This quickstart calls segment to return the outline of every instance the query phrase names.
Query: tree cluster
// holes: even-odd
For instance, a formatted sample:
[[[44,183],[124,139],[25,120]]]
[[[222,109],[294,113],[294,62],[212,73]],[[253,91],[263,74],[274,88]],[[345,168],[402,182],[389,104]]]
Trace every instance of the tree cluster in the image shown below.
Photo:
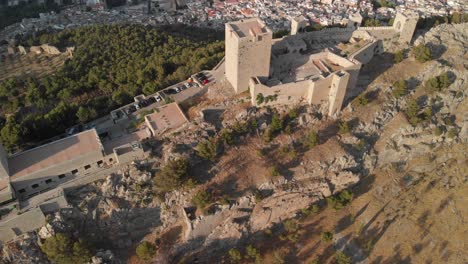
[[[186,158],[179,158],[178,159],[170,160],[161,170],[154,179],[154,183],[157,190],[161,192],[168,192],[173,190],[181,186],[189,180],[188,172],[189,168],[189,164]]]
[[[72,238],[66,234],[62,233],[58,233],[46,239],[41,246],[41,250],[47,255],[48,259],[54,263],[59,264],[67,264],[86,263],[90,262],[92,255],[89,247],[84,240],[80,239],[77,240]]]
[[[431,93],[434,92],[439,92],[447,88],[451,85],[452,81],[451,81],[447,72],[444,73],[438,76],[431,78],[428,79],[425,83],[425,87],[426,91]]]
[[[417,61],[423,63],[431,60],[432,58],[432,53],[430,49],[430,48],[425,45],[421,44],[418,45],[413,47],[413,54]]]
[[[27,142],[44,140],[62,133],[69,127],[79,122],[85,122],[106,114],[117,107],[132,101],[132,97],[141,93],[150,94],[185,79],[195,72],[215,66],[224,55],[224,43],[216,40],[217,35],[202,29],[191,28],[192,33],[184,34],[188,29],[184,27],[164,28],[147,27],[142,25],[96,25],[72,29],[67,29],[55,34],[42,34],[22,40],[22,44],[27,46],[47,43],[62,48],[69,46],[76,46],[73,58],[66,61],[63,67],[53,75],[48,76],[40,80],[30,79],[25,80],[11,79],[0,82],[0,116],[11,116],[0,128],[6,130],[3,134],[11,135],[0,139],[8,150],[22,145]]]

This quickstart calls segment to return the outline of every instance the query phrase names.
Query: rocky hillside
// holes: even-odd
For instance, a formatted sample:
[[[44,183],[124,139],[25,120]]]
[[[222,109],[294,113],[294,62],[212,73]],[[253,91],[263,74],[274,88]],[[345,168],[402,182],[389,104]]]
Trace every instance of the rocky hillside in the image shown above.
[[[136,245],[147,240],[155,247],[147,262],[162,263],[425,263],[464,263],[468,261],[466,254],[466,219],[468,215],[465,204],[467,190],[468,106],[467,24],[438,26],[416,40],[430,47],[434,59],[425,63],[417,62],[411,55],[401,63],[389,65],[385,72],[377,75],[376,71],[386,58],[378,57],[365,67],[361,77],[368,81],[364,95],[349,104],[338,119],[327,118],[318,108],[309,106],[285,107],[275,109],[250,107],[246,95],[234,97],[220,92],[224,84],[212,86],[204,101],[188,110],[193,119],[188,129],[159,141],[145,143],[154,151],[150,160],[129,167],[103,180],[66,194],[72,207],[53,216],[41,230],[10,243],[4,248],[3,261],[15,263],[18,259],[34,262],[48,263],[39,246],[57,233],[68,233],[75,237],[86,237],[94,243],[92,263],[142,263],[142,258],[134,255]],[[394,83],[404,79],[405,88]],[[168,188],[180,182],[175,190]],[[188,161],[177,164],[173,161]]]

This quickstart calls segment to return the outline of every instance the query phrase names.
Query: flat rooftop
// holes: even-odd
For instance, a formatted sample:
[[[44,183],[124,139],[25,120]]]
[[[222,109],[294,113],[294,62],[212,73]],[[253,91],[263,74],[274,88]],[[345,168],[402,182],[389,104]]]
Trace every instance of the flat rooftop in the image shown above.
[[[95,129],[91,129],[74,135],[69,137],[52,142],[48,144],[37,147],[12,156],[8,158],[9,172],[11,177],[16,178],[24,176],[35,172],[79,157],[90,153],[102,150],[101,142]]]
[[[174,102],[155,109],[155,112],[151,114],[145,116],[146,122],[150,129],[154,134],[158,134],[171,131],[179,127],[188,122],[188,120],[178,105],[178,104]]]
[[[239,21],[233,22],[228,23],[228,24],[240,38],[241,38],[249,36],[255,37],[254,36],[263,34],[269,32],[269,30],[266,26],[266,25],[262,23],[256,18],[251,18],[249,19],[244,19]]]

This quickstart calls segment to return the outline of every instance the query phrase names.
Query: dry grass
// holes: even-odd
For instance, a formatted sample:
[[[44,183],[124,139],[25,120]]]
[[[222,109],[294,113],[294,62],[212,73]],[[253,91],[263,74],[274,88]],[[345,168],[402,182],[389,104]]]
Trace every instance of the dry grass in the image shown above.
[[[4,60],[0,64],[0,80],[2,80],[14,77],[27,77],[42,78],[55,72],[62,67],[67,57],[66,55],[48,55],[44,54],[36,55],[30,53],[26,55],[7,55]]]

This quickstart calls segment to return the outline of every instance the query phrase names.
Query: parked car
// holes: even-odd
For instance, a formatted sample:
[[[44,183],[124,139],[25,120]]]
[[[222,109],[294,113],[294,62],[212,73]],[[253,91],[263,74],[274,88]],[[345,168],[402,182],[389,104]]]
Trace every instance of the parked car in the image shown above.
[[[202,84],[205,85],[209,83],[209,81],[210,80],[206,79],[202,81]]]
[[[89,123],[85,125],[84,128],[86,130],[91,129],[96,127],[96,124],[94,123]]]
[[[134,103],[133,105],[136,109],[137,110],[141,108],[141,107],[140,103]]]
[[[156,102],[160,102],[162,99],[160,95],[156,95],[152,97],[155,98]]]
[[[155,103],[156,102],[156,98],[154,97],[149,97],[147,100],[148,103],[151,104]]]
[[[150,103],[149,104],[148,100],[143,100],[139,102],[140,106],[141,107],[145,107],[149,105]]]
[[[67,131],[67,135],[70,136],[80,132],[83,130],[83,126],[84,125],[81,124],[77,125],[71,128]]]

